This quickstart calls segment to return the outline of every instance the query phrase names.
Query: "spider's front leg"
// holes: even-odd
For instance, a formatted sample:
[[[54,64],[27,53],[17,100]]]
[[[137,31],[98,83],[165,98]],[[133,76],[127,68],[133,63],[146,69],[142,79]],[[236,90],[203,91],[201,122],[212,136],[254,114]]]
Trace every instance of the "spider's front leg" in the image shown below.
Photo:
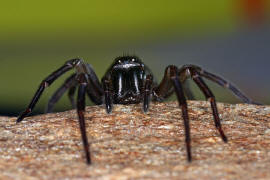
[[[20,114],[20,115],[17,120],[17,122],[19,122],[23,120],[24,118],[30,114],[38,101],[43,92],[45,88],[52,84],[55,80],[66,72],[70,70],[82,62],[82,60],[80,59],[74,59],[67,61],[64,65],[55,71],[42,81],[39,87],[30,103],[24,112]]]
[[[191,151],[191,147],[190,130],[188,112],[186,99],[184,95],[183,88],[178,76],[178,70],[176,66],[168,66],[165,71],[165,73],[163,79],[159,85],[153,89],[153,94],[156,99],[162,99],[168,95],[168,91],[169,93],[173,87],[176,93],[179,105],[181,107],[183,120],[184,120],[185,134],[185,138],[187,154],[187,160],[190,162],[192,160]]]
[[[146,78],[146,79],[144,87],[144,95],[143,108],[144,112],[147,112],[149,108],[149,105],[151,93],[153,82],[153,76],[150,74],[148,74]]]
[[[103,86],[104,90],[104,94],[105,104],[106,111],[109,115],[112,111],[112,101],[109,86],[110,88],[109,81],[106,79],[102,79]]]

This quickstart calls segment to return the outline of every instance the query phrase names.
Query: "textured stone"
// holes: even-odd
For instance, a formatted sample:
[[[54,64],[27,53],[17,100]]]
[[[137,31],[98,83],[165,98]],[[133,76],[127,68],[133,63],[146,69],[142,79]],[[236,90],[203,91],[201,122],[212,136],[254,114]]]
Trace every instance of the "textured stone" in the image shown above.
[[[85,112],[88,139],[90,143],[93,165],[86,166],[82,145],[76,111],[70,111],[29,117],[17,125],[16,118],[0,117],[0,179],[90,179],[134,179],[138,178],[161,179],[255,179],[270,179],[270,106],[261,106],[242,104],[231,105],[219,103],[218,106],[224,131],[230,140],[227,144],[222,141],[215,127],[209,103],[202,101],[188,101],[190,117],[193,161],[189,164],[186,159],[186,151],[184,141],[184,132],[181,112],[177,102],[159,103],[152,103],[148,114],[142,112],[142,105],[114,105],[113,113],[108,115],[102,106],[87,107]]]

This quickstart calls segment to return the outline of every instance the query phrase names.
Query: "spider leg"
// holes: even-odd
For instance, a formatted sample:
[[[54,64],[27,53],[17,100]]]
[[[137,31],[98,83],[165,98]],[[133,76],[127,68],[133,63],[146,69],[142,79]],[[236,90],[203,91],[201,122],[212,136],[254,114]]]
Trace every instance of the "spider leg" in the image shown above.
[[[249,98],[244,94],[237,88],[229,82],[218,76],[203,70],[199,71],[200,75],[206,78],[215,82],[221,86],[222,86],[232,91],[234,95],[240,99],[244,102],[249,104],[253,104],[262,105],[261,103],[256,102]]]
[[[190,82],[189,80],[185,80],[183,83],[183,89],[187,98],[187,99],[192,100],[196,99],[195,98],[193,92],[191,91]]]
[[[219,132],[221,136],[223,141],[226,142],[228,141],[227,138],[224,133],[221,126],[219,115],[217,108],[216,101],[214,96],[210,89],[208,87],[200,76],[196,71],[192,71],[192,78],[198,86],[200,89],[204,94],[208,101],[210,101],[211,106],[214,119],[215,125]]]
[[[105,105],[106,111],[109,115],[112,111],[112,103],[109,87],[109,81],[105,79],[102,80],[104,89],[105,101]]]
[[[158,86],[153,88],[153,94],[154,98],[158,101],[162,101],[164,99],[168,97],[168,92],[170,96],[173,92],[172,90],[173,88],[172,82],[170,80],[170,72],[171,66],[168,66],[165,71],[164,76],[162,80]]]
[[[84,62],[80,59],[72,59],[68,61],[65,64],[55,71],[42,81],[39,87],[30,103],[25,111],[21,113],[17,120],[17,122],[18,122],[22,121],[25,117],[31,113],[36,104],[43,92],[45,88],[52,84],[56,79],[66,72]]]
[[[61,86],[61,87],[57,89],[57,91],[53,94],[48,103],[47,108],[45,112],[49,113],[52,112],[53,108],[53,107],[67,90],[67,89],[71,89],[69,91],[69,98],[71,102],[73,109],[75,106],[74,97],[73,97],[77,82],[75,78],[76,76],[76,72],[66,79],[66,80]]]
[[[168,66],[165,71],[165,73],[163,79],[159,85],[155,88],[153,90],[153,94],[155,98],[161,98],[167,95],[167,92],[171,90],[171,88],[174,88],[175,92],[176,93],[179,105],[181,107],[183,120],[184,120],[185,135],[185,139],[187,154],[187,160],[190,162],[192,160],[191,149],[191,143],[190,132],[189,119],[187,105],[186,99],[184,95],[183,88],[180,81],[178,74],[178,70],[176,66]]]
[[[75,109],[76,107],[75,98],[74,100],[74,95],[76,90],[76,86],[73,86],[69,89],[68,93],[68,97],[72,106],[72,109]]]
[[[153,76],[150,74],[148,75],[147,75],[144,88],[144,97],[143,108],[144,112],[147,112],[149,108],[149,104],[151,92],[153,80]]]
[[[187,98],[187,99],[192,100],[196,99],[195,98],[195,97],[192,91],[191,92],[190,83],[187,79],[188,78],[186,75],[184,79],[180,79],[180,80],[182,83],[183,90]],[[168,91],[162,92],[165,94],[161,96],[163,97],[159,97],[158,99],[155,100],[159,101],[163,101],[163,100],[168,98],[169,97],[174,93],[174,89],[172,88],[170,89],[166,90]]]
[[[200,67],[193,65],[186,65],[182,67],[181,70],[188,68],[191,68],[197,71],[201,76],[206,78],[212,81],[225,88],[230,90],[235,96],[244,102],[250,104],[254,104],[261,105],[261,103],[254,102],[253,100],[249,98],[236,87],[231,83],[221,77],[218,76],[206,71],[201,69]]]
[[[87,86],[87,80],[85,76],[87,76],[84,74],[79,74],[78,81],[79,81],[79,85],[77,103],[77,110],[79,121],[80,128],[81,134],[82,139],[85,153],[86,157],[87,164],[91,165],[91,158],[90,154],[88,141],[86,133],[85,120],[84,116],[85,108],[85,94]]]
[[[69,89],[68,96],[71,103],[73,109],[76,108],[76,104],[74,98],[74,94],[76,89],[77,83],[76,78],[75,80],[76,74],[77,73],[75,73],[71,75],[63,84],[53,95],[49,101],[47,111],[45,112],[51,112],[54,105],[61,97],[66,91],[68,89]],[[86,91],[91,100],[96,104],[102,104],[103,100],[102,97],[104,93],[99,81],[93,69],[89,64],[85,64],[86,67],[87,65],[87,73],[88,79],[87,77],[88,83]]]
[[[94,70],[91,66],[92,65],[87,64],[88,70],[88,81],[89,79],[88,85],[86,91],[88,96],[91,100],[93,102],[97,105],[98,105],[102,104],[104,100],[103,95],[104,97],[104,91],[100,82]]]

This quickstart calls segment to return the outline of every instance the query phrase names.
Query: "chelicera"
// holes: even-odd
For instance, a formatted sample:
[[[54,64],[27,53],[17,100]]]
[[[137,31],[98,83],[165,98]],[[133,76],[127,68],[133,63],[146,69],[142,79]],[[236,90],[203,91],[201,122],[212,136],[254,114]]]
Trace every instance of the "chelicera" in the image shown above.
[[[164,76],[161,82],[157,83],[148,67],[136,56],[122,56],[116,58],[113,63],[100,81],[92,67],[81,59],[72,59],[66,62],[66,63],[43,80],[26,110],[18,117],[17,122],[21,121],[30,114],[38,101],[45,88],[52,84],[57,78],[71,69],[75,68],[76,70],[53,95],[48,103],[47,112],[51,112],[55,104],[68,89],[68,95],[73,107],[77,109],[80,128],[87,164],[91,164],[91,158],[88,141],[86,133],[84,113],[85,111],[85,95],[87,94],[91,101],[98,105],[105,104],[107,113],[112,113],[112,104],[131,104],[142,103],[144,113],[148,111],[150,101],[163,101],[174,93],[176,93],[178,102],[182,112],[182,117],[184,122],[187,159],[190,163],[192,159],[190,141],[191,143],[188,111],[187,106],[186,97],[192,99],[192,94],[186,85],[186,81],[189,77],[195,82],[211,105],[215,126],[219,132],[223,141],[227,143],[227,138],[222,129],[215,98],[213,94],[202,78],[203,77],[214,82],[223,87],[228,89],[241,100],[246,103],[257,104],[245,95],[229,82],[218,76],[203,70],[199,67],[194,65],[185,65],[179,68],[173,65],[168,66],[165,70]],[[75,103],[74,96],[77,87],[78,89],[77,103]]]

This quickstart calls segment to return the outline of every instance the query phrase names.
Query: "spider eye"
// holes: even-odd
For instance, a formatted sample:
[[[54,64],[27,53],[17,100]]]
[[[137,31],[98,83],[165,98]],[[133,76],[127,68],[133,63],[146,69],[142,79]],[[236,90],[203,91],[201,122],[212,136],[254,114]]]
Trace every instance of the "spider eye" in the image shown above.
[[[118,60],[118,63],[122,63],[122,61],[120,60]]]
[[[132,62],[135,62],[135,59],[133,57]]]

